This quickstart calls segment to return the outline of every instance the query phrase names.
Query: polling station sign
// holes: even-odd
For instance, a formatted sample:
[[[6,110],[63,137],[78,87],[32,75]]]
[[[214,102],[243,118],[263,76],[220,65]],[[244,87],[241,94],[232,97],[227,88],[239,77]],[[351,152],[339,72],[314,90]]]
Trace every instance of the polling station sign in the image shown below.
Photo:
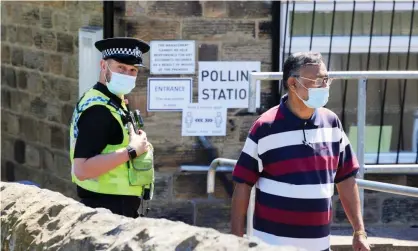
[[[248,62],[244,61],[215,61],[209,62],[198,62],[199,69],[198,80],[198,87],[199,91],[198,98],[200,104],[207,104],[222,105],[228,108],[248,108],[248,100],[249,78],[250,72],[261,72],[261,62],[252,61]],[[257,86],[256,105],[260,108],[260,85],[258,80]]]
[[[182,136],[226,136],[226,131],[227,109],[222,106],[217,106],[197,104],[189,104],[183,109],[182,118]]]
[[[180,111],[186,106],[192,102],[192,98],[193,92],[192,84],[193,78],[148,78],[147,99],[147,110],[152,112],[159,111]]]

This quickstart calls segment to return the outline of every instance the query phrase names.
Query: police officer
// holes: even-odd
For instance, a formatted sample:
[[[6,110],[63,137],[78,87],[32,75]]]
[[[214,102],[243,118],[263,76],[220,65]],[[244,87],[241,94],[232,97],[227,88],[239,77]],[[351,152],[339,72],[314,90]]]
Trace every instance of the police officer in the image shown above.
[[[124,95],[130,93],[135,86],[136,79],[139,67],[143,67],[142,60],[142,54],[148,52],[150,48],[148,44],[143,41],[132,38],[108,38],[95,43],[96,48],[101,52],[103,57],[100,63],[100,74],[99,81],[81,97],[74,110],[70,128],[70,157],[72,165],[72,180],[77,186],[77,193],[84,205],[94,208],[100,207],[108,209],[116,214],[135,218],[144,213],[144,200],[151,200],[154,179],[153,156],[153,147],[147,140],[146,133],[141,130],[135,130],[131,114],[125,101]]]

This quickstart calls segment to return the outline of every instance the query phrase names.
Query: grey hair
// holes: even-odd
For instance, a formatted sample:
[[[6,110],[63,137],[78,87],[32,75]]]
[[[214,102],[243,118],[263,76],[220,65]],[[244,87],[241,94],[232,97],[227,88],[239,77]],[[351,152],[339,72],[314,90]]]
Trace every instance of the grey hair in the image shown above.
[[[298,52],[290,55],[286,60],[283,67],[283,79],[284,89],[288,89],[287,81],[289,77],[291,77],[298,74],[299,71],[303,66],[308,65],[318,65],[322,63],[323,62],[323,58],[320,52]]]

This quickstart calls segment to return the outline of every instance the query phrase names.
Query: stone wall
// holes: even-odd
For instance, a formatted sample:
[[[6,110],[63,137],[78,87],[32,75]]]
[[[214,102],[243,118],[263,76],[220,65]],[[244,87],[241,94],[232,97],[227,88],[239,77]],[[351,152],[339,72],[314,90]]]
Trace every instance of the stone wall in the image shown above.
[[[19,2],[2,2],[1,7],[1,48],[2,52],[1,61],[1,85],[2,104],[1,108],[2,126],[1,140],[2,150],[2,180],[14,180],[31,179],[44,187],[63,192],[69,196],[74,196],[74,188],[70,183],[70,164],[68,154],[69,121],[78,97],[78,29],[85,25],[102,25],[102,2],[51,1],[47,2]]]
[[[79,203],[58,193],[47,190],[25,185],[1,182],[2,201],[1,206],[1,249],[9,251],[38,250],[154,250],[176,250],[180,251],[195,250],[295,250],[291,248],[283,248],[272,247],[255,239],[251,241],[231,235],[221,233],[212,229],[194,227],[181,222],[177,222],[161,219],[150,219],[144,218],[134,219],[111,214],[109,210],[102,209],[96,210],[86,207]]]

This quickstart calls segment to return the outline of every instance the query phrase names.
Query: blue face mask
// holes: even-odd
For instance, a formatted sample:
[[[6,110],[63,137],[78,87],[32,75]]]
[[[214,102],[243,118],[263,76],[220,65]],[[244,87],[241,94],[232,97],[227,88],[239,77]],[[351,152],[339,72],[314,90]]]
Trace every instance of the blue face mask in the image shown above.
[[[111,73],[112,73],[110,81],[108,82],[107,78],[106,80],[106,84],[109,91],[118,96],[125,95],[129,93],[134,89],[136,81],[136,77],[131,76],[118,73],[114,72],[111,71],[109,67],[108,68]]]
[[[303,99],[295,92],[297,96],[307,107],[312,108],[318,108],[322,107],[327,104],[329,96],[329,87],[321,88],[307,88],[297,80],[298,83],[303,87],[308,90],[308,100]]]

